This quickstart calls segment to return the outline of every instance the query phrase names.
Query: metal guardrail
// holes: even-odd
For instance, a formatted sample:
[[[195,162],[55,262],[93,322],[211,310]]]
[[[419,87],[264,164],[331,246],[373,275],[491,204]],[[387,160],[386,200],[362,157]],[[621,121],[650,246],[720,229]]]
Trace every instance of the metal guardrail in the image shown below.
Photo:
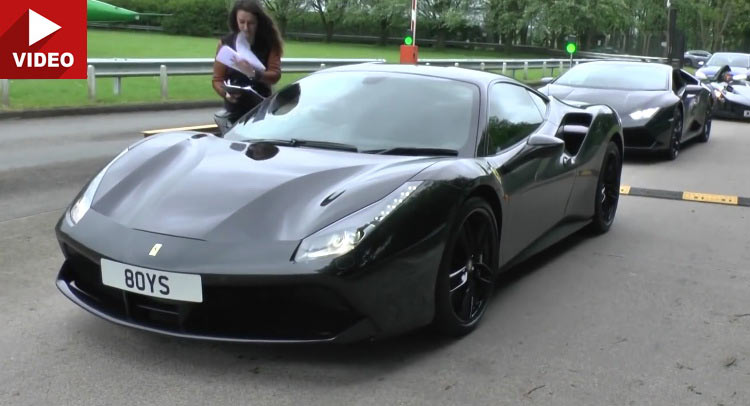
[[[117,58],[111,59],[89,58],[88,65],[93,67],[96,77],[124,77],[147,76],[158,76],[162,65],[165,66],[169,75],[199,75],[213,73],[214,58],[185,58],[163,59],[133,59]],[[302,73],[313,72],[323,68],[362,63],[384,63],[385,59],[331,59],[309,58],[282,58],[282,71],[292,73]]]
[[[450,66],[481,70],[501,71],[503,75],[507,75],[508,71],[511,71],[511,76],[515,77],[516,71],[523,70],[523,80],[528,80],[529,69],[541,69],[543,77],[549,68],[550,76],[554,76],[556,68],[560,74],[566,69],[578,64],[597,60],[599,59],[533,59],[527,60],[505,59],[420,59],[419,64],[434,66]]]
[[[419,64],[438,66],[452,66],[472,69],[500,71],[505,75],[511,70],[511,76],[515,77],[516,71],[523,70],[523,80],[528,80],[529,69],[541,69],[543,77],[549,68],[550,76],[555,76],[556,68],[560,74],[566,69],[570,69],[574,65],[582,63],[605,60],[660,62],[663,58],[637,57],[621,55],[615,56],[599,54],[600,58],[574,59],[533,59],[525,60],[503,59],[420,59]]]
[[[168,76],[207,75],[212,73],[214,58],[137,59],[115,58],[110,59],[90,58],[88,62],[88,96],[91,101],[96,101],[96,78],[110,77],[114,78],[114,95],[120,95],[122,87],[122,77],[160,77],[161,99],[165,101],[168,97]],[[505,75],[509,70],[514,78],[518,70],[523,70],[523,80],[528,80],[529,69],[542,69],[544,76],[549,68],[550,76],[554,76],[556,68],[559,74],[573,65],[602,59],[531,59],[527,60],[505,59],[420,59],[419,64],[438,66],[454,66],[474,69],[500,71]],[[310,73],[324,68],[363,63],[384,63],[385,59],[330,59],[308,58],[282,58],[282,71],[286,73]],[[6,79],[0,79],[0,103],[7,109],[10,104],[10,82]],[[633,57],[621,55],[612,56],[603,54],[597,55],[608,57],[605,59],[630,60],[628,57],[659,62],[664,58]]]

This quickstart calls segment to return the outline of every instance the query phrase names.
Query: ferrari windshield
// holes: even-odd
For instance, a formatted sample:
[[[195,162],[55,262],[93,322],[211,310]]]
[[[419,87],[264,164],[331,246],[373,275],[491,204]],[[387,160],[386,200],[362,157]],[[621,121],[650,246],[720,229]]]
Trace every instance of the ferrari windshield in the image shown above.
[[[669,85],[669,70],[660,65],[636,64],[622,63],[618,64],[606,63],[587,63],[578,65],[561,76],[554,84],[574,87],[578,87],[642,91],[667,90]]]
[[[737,67],[750,68],[750,54],[730,53],[716,53],[709,59],[706,65],[709,66],[723,66],[727,65],[731,67]]]
[[[249,142],[255,139],[272,140],[285,140],[296,139],[353,145],[360,151],[399,148],[427,148],[459,150],[469,141],[472,124],[477,122],[476,114],[479,96],[479,87],[469,83],[441,78],[410,74],[356,71],[352,72],[329,72],[313,74],[283,89],[265,101],[240,121],[224,138]]]

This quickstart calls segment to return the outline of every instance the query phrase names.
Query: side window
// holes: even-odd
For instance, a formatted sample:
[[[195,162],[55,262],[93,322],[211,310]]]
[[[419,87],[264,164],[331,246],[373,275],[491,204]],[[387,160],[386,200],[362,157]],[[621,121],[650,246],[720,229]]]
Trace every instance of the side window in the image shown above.
[[[540,112],[540,108],[546,109],[546,103],[536,95],[532,95],[522,87],[506,83],[501,83],[491,86],[489,94],[489,121],[486,134],[489,154],[493,155],[517,143],[533,132],[543,121],[543,117]],[[533,100],[532,96],[538,98],[538,101]]]
[[[683,81],[688,85],[695,85],[699,84],[699,81],[694,78],[687,73],[681,70],[679,73]]]
[[[674,93],[678,93],[685,85],[683,82],[682,78],[678,71],[679,70],[673,70],[672,73],[673,87],[673,91]]]

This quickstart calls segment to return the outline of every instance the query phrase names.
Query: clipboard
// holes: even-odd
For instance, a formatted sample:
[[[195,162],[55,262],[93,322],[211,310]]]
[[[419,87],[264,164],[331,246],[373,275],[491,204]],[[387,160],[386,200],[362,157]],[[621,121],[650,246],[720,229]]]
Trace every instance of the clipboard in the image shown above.
[[[252,98],[257,102],[261,102],[267,98],[260,94],[254,89],[250,85],[246,86],[240,86],[231,84],[227,79],[223,84],[224,90],[228,93],[235,95],[241,96],[246,95]]]

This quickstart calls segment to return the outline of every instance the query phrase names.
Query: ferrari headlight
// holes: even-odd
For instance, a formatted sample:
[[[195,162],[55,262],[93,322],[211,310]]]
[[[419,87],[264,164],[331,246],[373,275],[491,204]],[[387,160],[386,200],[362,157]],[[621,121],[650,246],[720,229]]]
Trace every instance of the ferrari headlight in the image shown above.
[[[75,225],[79,222],[88,211],[91,206],[95,194],[104,175],[113,163],[125,154],[130,148],[124,150],[105,166],[87,186],[85,190],[71,207],[69,213],[71,222]]]
[[[701,71],[696,71],[695,76],[700,79],[707,79],[707,77],[705,73]]]
[[[650,118],[654,116],[659,109],[660,108],[655,107],[651,108],[640,110],[630,113],[630,117],[634,120],[650,119]]]
[[[386,197],[377,202],[358,211],[315,233],[303,240],[297,250],[295,257],[295,262],[309,261],[322,258],[342,256],[352,250],[395,210],[419,192],[422,181],[411,181],[402,185]]]

